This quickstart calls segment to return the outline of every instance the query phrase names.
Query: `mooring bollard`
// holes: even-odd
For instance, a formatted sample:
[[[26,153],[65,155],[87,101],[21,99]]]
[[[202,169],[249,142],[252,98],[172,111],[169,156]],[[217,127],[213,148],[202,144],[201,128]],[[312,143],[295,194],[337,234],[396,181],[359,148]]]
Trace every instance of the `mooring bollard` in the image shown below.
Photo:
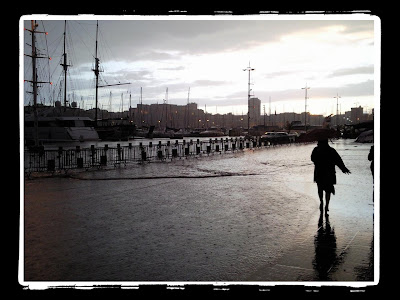
[[[65,153],[64,164],[65,166],[69,166],[70,156],[70,151],[68,150],[67,149]]]
[[[77,168],[83,168],[83,157],[78,157],[77,160]]]
[[[162,150],[158,150],[157,153],[157,155],[158,159],[162,159],[163,157]]]
[[[120,144],[117,144],[117,160],[120,161],[121,161],[121,149]]]
[[[107,156],[106,155],[102,155],[101,157],[100,155],[100,165],[106,166],[107,164]]]
[[[55,171],[55,160],[53,159],[51,159],[47,161],[47,171]]]
[[[146,153],[143,148],[141,152],[141,157],[142,161],[146,161]]]

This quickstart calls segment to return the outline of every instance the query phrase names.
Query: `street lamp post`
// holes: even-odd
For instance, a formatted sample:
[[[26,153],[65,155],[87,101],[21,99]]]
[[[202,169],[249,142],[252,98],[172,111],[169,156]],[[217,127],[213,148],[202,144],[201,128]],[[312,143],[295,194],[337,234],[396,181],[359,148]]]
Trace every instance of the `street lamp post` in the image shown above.
[[[311,88],[309,86],[308,88],[306,83],[306,85],[307,86],[301,89],[305,89],[305,132],[307,133],[306,119],[307,105],[307,97],[308,99],[307,94],[307,90]]]
[[[250,101],[249,102],[250,98],[250,90],[251,92],[250,86],[251,82],[250,84],[250,72],[255,70],[255,69],[250,67],[250,63],[249,61],[249,66],[245,69],[243,69],[243,71],[247,71],[249,72],[248,77],[248,134],[250,131]]]
[[[336,97],[333,98],[336,98],[337,102],[337,106],[336,119],[336,127],[337,129],[339,125],[338,122],[338,113],[339,115],[338,108],[338,99],[342,97],[338,96],[338,93]]]

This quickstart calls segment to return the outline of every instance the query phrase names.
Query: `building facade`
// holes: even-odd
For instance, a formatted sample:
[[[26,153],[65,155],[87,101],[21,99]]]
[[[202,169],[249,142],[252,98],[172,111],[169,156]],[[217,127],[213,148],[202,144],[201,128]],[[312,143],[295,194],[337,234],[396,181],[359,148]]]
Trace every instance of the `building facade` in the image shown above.
[[[257,98],[250,98],[248,101],[249,113],[250,123],[249,121],[250,127],[252,127],[258,125],[259,123],[260,118],[261,114],[261,100]]]

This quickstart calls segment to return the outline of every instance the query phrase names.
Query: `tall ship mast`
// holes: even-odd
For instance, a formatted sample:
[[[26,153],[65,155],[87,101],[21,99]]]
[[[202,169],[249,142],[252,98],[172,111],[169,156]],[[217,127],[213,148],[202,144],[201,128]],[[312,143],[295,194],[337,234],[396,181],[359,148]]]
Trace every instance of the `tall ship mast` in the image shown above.
[[[34,124],[34,145],[37,146],[39,145],[38,130],[38,119],[37,104],[38,84],[45,83],[53,84],[51,82],[39,81],[38,80],[36,62],[36,58],[41,58],[52,59],[47,56],[41,56],[37,55],[36,42],[36,38],[35,34],[41,33],[42,34],[48,34],[47,32],[39,31],[35,30],[38,26],[35,20],[31,20],[31,29],[24,29],[30,32],[32,37],[31,44],[32,51],[31,55],[26,54],[26,56],[30,56],[32,59],[32,80],[24,80],[32,83],[33,89],[32,94],[33,92],[33,102]]]
[[[33,144],[36,148],[39,144],[77,141],[98,140],[99,137],[96,131],[91,125],[92,121],[89,117],[72,116],[68,116],[67,107],[67,73],[68,69],[66,47],[66,20],[64,23],[63,60],[60,64],[63,68],[64,86],[64,114],[60,116],[60,112],[57,106],[57,101],[55,108],[42,108],[39,117],[37,100],[38,90],[38,84],[48,83],[53,84],[50,82],[42,81],[38,81],[37,58],[43,58],[52,59],[47,56],[39,55],[36,46],[36,34],[41,33],[47,34],[47,32],[37,30],[38,24],[32,20],[31,23],[31,29],[25,29],[32,34],[32,55],[26,55],[32,58],[32,80],[25,80],[32,83],[33,89],[33,116],[29,114],[25,115],[24,122],[24,139],[28,146]]]
[[[59,65],[63,66],[64,72],[64,112],[66,111],[67,107],[67,74],[68,66],[71,66],[67,64],[66,42],[66,30],[67,22],[65,19],[64,26],[64,35],[63,50],[64,48],[63,57],[63,63]]]
[[[100,61],[98,57],[98,31],[99,25],[97,20],[96,29],[96,33],[95,52],[95,68],[91,70],[94,71],[96,79],[95,82],[96,82],[95,95],[95,124],[96,128],[98,124],[97,125],[98,116],[97,118],[98,110],[98,88],[105,87],[123,85],[131,84],[129,83],[119,83],[115,84],[99,85],[99,72],[102,72],[99,67]]]

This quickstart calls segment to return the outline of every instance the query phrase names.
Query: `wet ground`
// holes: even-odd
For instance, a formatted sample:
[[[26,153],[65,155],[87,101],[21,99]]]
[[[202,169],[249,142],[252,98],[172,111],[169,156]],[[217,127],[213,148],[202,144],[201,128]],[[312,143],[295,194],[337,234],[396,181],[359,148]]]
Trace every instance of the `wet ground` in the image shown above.
[[[329,216],[320,215],[316,185],[313,181],[313,165],[310,159],[311,151],[317,144],[281,146],[207,157],[183,159],[165,163],[154,163],[89,171],[71,172],[65,177],[26,179],[24,183],[24,244],[24,281],[42,281],[189,282],[245,282],[249,283],[270,282],[356,282],[371,283],[377,278],[374,274],[374,217],[373,182],[367,158],[371,144],[359,144],[351,140],[339,140],[332,144],[352,173],[346,176],[337,168],[336,194],[331,199]]]

